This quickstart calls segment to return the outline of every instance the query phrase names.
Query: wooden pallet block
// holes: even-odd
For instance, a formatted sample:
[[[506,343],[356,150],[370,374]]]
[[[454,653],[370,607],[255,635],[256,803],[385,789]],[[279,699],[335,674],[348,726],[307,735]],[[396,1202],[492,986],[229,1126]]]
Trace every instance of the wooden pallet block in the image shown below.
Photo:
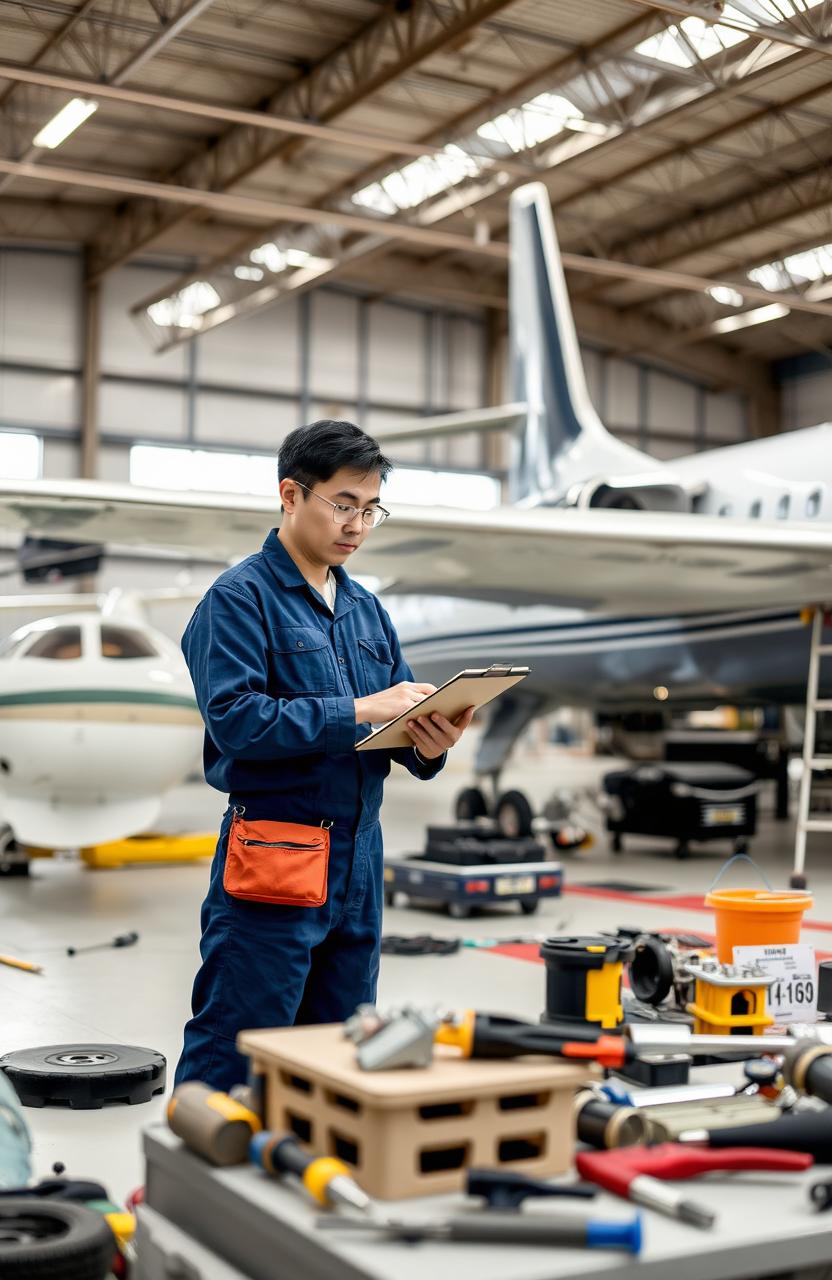
[[[344,1038],[341,1024],[240,1033],[237,1047],[251,1058],[253,1071],[264,1078],[266,1128],[278,1132],[291,1131],[321,1154],[339,1157],[354,1169],[356,1178],[368,1193],[385,1200],[462,1190],[468,1167],[508,1168],[540,1177],[564,1172],[571,1164],[574,1147],[573,1094],[589,1079],[589,1070],[581,1065],[529,1058],[498,1061],[464,1061],[453,1048],[437,1046],[431,1067],[364,1072],[357,1065],[355,1044]]]

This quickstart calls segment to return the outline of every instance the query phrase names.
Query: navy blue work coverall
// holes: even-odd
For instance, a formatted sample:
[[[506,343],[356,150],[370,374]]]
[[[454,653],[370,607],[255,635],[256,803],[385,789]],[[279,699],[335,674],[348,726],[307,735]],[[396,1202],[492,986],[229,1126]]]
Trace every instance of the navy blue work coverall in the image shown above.
[[[356,725],[354,700],[414,678],[403,657],[393,625],[377,598],[335,566],[337,591],[334,616],[320,594],[309,585],[273,530],[259,552],[221,575],[200,602],[183,635],[182,646],[205,725],[204,764],[207,782],[229,794],[202,912],[201,966],[194,984],[192,1009],[175,1081],[200,1080],[222,1091],[247,1078],[247,1061],[234,1047],[238,1030],[342,1021],[362,1002],[373,1002],[376,993],[383,894],[382,839],[379,816],[384,780],[394,759],[423,780],[437,775],[446,757],[423,763],[412,748],[355,753],[354,745],[371,727]],[[246,820],[276,820],[319,826],[323,820],[332,821],[327,900],[320,908],[276,905],[238,900],[224,892],[223,877],[228,832],[236,805],[244,806]]]

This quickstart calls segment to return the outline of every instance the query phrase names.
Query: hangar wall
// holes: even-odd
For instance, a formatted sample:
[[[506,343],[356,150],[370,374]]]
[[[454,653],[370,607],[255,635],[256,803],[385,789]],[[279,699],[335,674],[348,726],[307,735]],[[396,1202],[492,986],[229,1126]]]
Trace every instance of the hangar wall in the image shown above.
[[[486,402],[486,329],[481,314],[368,297],[330,287],[233,323],[158,357],[128,312],[131,304],[172,283],[178,274],[170,265],[134,263],[106,277],[103,285],[100,413],[101,443],[100,478],[127,481],[130,445],[138,442],[268,453],[293,425],[322,416],[355,417],[370,430],[383,420],[475,407]],[[44,439],[43,475],[56,478],[78,475],[82,322],[82,262],[78,250],[13,246],[0,250],[0,430],[32,430]],[[587,347],[584,351],[589,389],[603,419],[623,438],[663,459],[746,437],[746,402],[738,392],[712,393],[694,381]],[[470,436],[423,445],[400,445],[395,453],[398,461],[480,470],[486,466],[485,440]]]

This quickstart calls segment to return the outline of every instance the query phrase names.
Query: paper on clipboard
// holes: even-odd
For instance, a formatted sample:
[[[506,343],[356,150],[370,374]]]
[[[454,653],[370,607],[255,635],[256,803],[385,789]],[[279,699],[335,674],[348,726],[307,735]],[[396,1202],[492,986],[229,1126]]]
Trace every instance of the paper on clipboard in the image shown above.
[[[458,673],[426,698],[356,743],[356,750],[390,749],[415,745],[406,728],[407,720],[438,711],[452,721],[470,706],[478,707],[483,706],[527,677],[531,669],[527,667],[494,664],[490,668],[467,669]]]

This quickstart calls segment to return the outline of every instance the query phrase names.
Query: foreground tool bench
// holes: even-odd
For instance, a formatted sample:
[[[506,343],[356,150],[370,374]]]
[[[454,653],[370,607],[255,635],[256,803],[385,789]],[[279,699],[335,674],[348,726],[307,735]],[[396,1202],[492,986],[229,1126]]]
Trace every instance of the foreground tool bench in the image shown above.
[[[645,1247],[639,1259],[595,1250],[394,1243],[315,1227],[320,1211],[296,1190],[246,1166],[216,1170],[192,1153],[165,1127],[155,1126],[145,1131],[146,1209],[140,1208],[138,1280],[225,1280],[226,1272],[203,1261],[207,1257],[221,1260],[235,1279],[237,1272],[251,1280],[324,1280],[432,1280],[595,1280],[749,1280],[771,1276],[800,1276],[801,1270],[827,1263],[832,1255],[832,1214],[814,1212],[808,1201],[808,1187],[824,1175],[822,1168],[797,1175],[754,1174],[743,1177],[711,1177],[684,1185],[719,1216],[716,1226],[708,1233],[644,1211]],[[460,1195],[446,1195],[388,1205],[397,1216],[413,1219],[462,1211],[468,1202]],[[607,1218],[631,1215],[631,1206],[602,1192],[587,1210]],[[154,1246],[145,1252],[141,1241],[150,1234]],[[155,1216],[145,1227],[143,1216],[148,1210]],[[556,1212],[550,1202],[537,1212]]]
[[[292,1132],[318,1152],[345,1160],[366,1192],[385,1199],[429,1195],[461,1188],[468,1167],[504,1167],[542,1177],[565,1171],[573,1160],[572,1109],[574,1092],[588,1079],[585,1066],[551,1060],[499,1061],[461,1061],[452,1049],[438,1045],[430,1068],[366,1072],[357,1067],[355,1046],[338,1025],[245,1032],[238,1039],[239,1048],[250,1056],[253,1071],[265,1081],[265,1127],[274,1132]]]

